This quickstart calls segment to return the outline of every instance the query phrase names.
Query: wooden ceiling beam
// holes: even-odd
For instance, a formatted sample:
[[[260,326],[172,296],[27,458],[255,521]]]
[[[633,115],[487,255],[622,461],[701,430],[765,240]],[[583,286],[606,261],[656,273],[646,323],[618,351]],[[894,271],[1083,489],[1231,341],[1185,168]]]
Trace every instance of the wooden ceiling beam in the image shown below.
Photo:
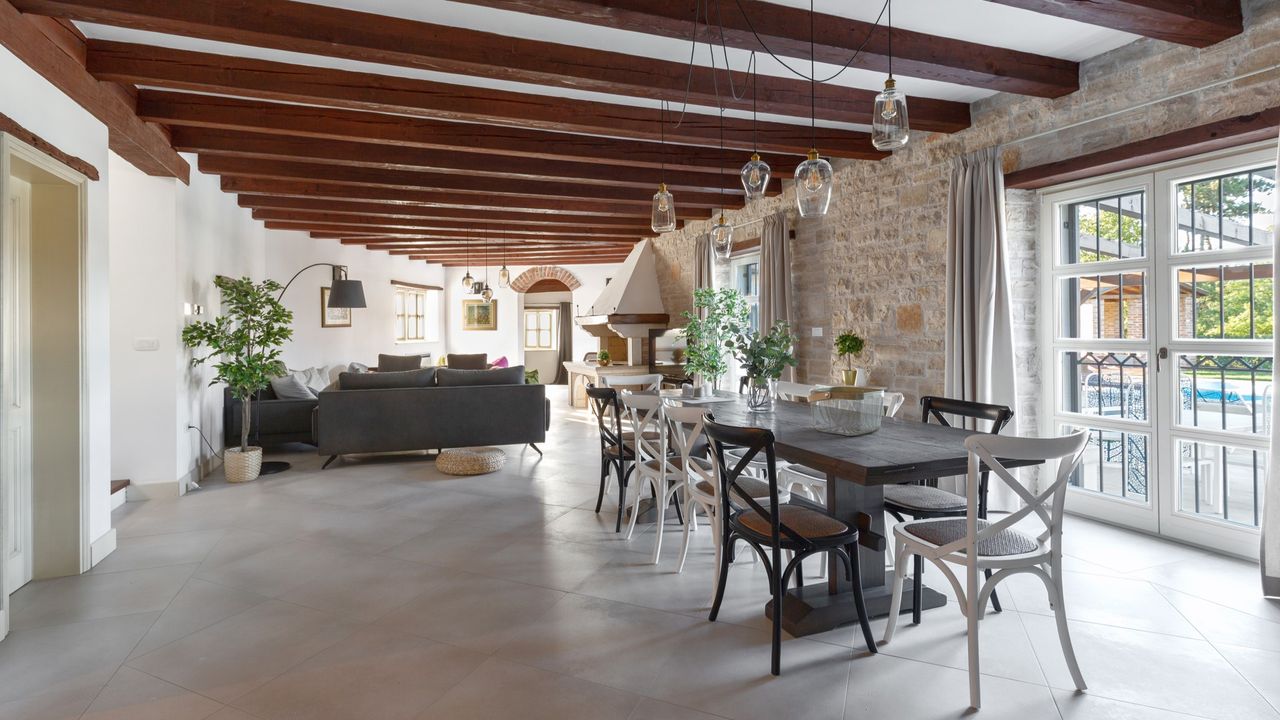
[[[534,265],[538,264],[551,263],[559,265],[577,265],[610,264],[620,263],[626,259],[626,254],[614,257],[605,257],[594,255],[556,255],[558,256],[534,257],[523,258],[521,264]],[[466,261],[461,258],[442,258],[430,255],[410,255],[409,260],[420,260],[449,267],[466,267]]]
[[[1166,41],[1201,48],[1207,47],[1243,32],[1242,0],[1091,0],[1087,3],[1076,0],[991,0],[1001,4]]]
[[[564,213],[580,213],[612,218],[649,217],[649,202],[642,203],[555,197],[501,197],[495,204],[495,198],[477,193],[410,189],[238,176],[224,176],[221,180],[222,191],[265,197],[323,202],[328,201],[360,201],[392,207],[450,208],[471,211],[490,211],[497,206],[504,211],[549,215]],[[707,219],[710,211],[686,206],[677,197],[676,212],[679,219]]]
[[[625,167],[581,162],[472,154],[464,151],[415,148],[371,143],[191,127],[176,127],[171,134],[174,147],[184,152],[211,153],[224,156],[312,162],[349,166],[401,170],[426,170],[447,173],[464,173],[470,176],[609,184],[644,189],[651,194],[664,179],[673,192],[688,190],[703,192],[739,191],[741,187],[736,171],[717,175],[712,173]],[[781,192],[781,180],[776,176],[770,181],[769,196]]]
[[[697,25],[698,41],[752,51],[771,52],[793,58],[809,59],[812,27],[814,55],[819,61],[842,66],[858,51],[852,66],[880,72],[888,71],[890,51],[889,34],[886,26],[822,13],[812,23],[807,8],[795,8],[760,0],[715,3],[713,17]],[[896,28],[892,32],[893,69],[896,74],[1026,95],[1060,97],[1078,89],[1078,66],[1076,62]],[[459,0],[466,3],[684,40],[693,36],[693,21],[700,0]],[[1058,4],[1089,5],[1097,3],[1062,2]]]
[[[261,195],[239,195],[238,202],[239,206],[254,209],[322,212],[334,215],[363,215],[396,218],[501,222],[524,226],[562,225],[566,226],[647,228],[649,214],[637,212],[631,217],[602,216],[587,214],[566,214],[537,211],[515,211],[490,208],[448,208],[368,202],[348,202],[335,200]]]
[[[97,77],[165,89],[189,90],[411,115],[437,119],[659,142],[663,137],[659,109],[498,90],[367,73],[359,73],[218,55],[126,45],[127,60],[103,49],[120,46],[96,43],[90,45],[90,67]],[[726,118],[723,139],[726,147],[749,152],[757,143],[761,151],[804,155],[813,143],[808,124],[761,122],[755,127],[750,120]],[[818,127],[817,144],[824,156],[880,160],[888,155],[873,149],[868,133]],[[719,147],[721,133],[719,116],[686,113],[677,129],[669,112],[665,138],[669,143]]]
[[[500,207],[508,201],[507,196],[556,197],[603,200],[646,206],[651,204],[652,194],[643,189],[597,184],[477,177],[467,175],[379,169],[311,163],[276,161],[202,154],[197,162],[201,171],[217,175],[347,184],[355,186],[373,186],[423,190],[429,189],[473,193],[486,196],[484,202]],[[716,208],[741,206],[743,198],[740,188],[737,193],[709,193],[683,192],[676,195],[676,202],[689,207]],[[516,205],[521,201],[515,200],[510,203]]]
[[[500,234],[496,231],[487,234],[478,230],[464,229],[438,229],[416,228],[366,224],[328,223],[309,221],[276,221],[268,220],[263,222],[268,229],[314,232],[340,233],[348,237],[359,233],[376,234],[382,236],[399,236],[449,238],[478,241],[486,239],[497,241]],[[565,233],[534,233],[526,231],[503,231],[500,236],[514,241],[524,238],[540,238],[545,237],[558,238],[571,237],[575,239],[589,239],[594,240],[614,238],[633,242],[641,238],[634,233],[621,233],[597,234],[581,232]]]
[[[473,220],[444,220],[425,218],[394,218],[377,215],[356,215],[324,212],[269,209],[256,209],[251,212],[254,219],[262,221],[297,222],[312,222],[330,225],[375,226],[390,228],[430,230],[452,230],[470,232],[474,235],[487,234],[492,236],[509,235],[514,237],[568,234],[587,236],[635,238],[642,235],[649,236],[654,234],[648,224],[619,227],[581,225],[523,225],[483,219]]]
[[[0,43],[21,61],[47,80],[107,127],[109,148],[148,175],[179,178],[184,183],[189,182],[190,169],[188,163],[171,147],[163,130],[138,118],[133,107],[112,83],[102,82],[91,75],[75,56],[73,48],[69,53],[65,42],[55,42],[30,18],[24,17],[9,2],[0,2]],[[49,28],[56,36],[65,40],[65,33]]]

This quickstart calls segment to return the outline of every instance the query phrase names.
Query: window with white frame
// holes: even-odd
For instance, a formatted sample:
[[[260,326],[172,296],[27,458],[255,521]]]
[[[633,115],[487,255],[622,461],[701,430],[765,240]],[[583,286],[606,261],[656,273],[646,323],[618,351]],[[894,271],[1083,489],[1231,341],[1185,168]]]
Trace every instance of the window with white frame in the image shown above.
[[[526,308],[524,312],[524,350],[531,351],[556,350],[557,346],[556,339],[556,317],[559,310],[547,308]]]
[[[756,252],[734,258],[731,263],[731,278],[732,286],[747,302],[749,313],[749,326],[751,330],[760,330],[759,292],[760,288],[760,254]]]
[[[394,326],[396,343],[434,342],[438,340],[439,314],[439,291],[426,288],[396,284],[395,289],[395,315]]]

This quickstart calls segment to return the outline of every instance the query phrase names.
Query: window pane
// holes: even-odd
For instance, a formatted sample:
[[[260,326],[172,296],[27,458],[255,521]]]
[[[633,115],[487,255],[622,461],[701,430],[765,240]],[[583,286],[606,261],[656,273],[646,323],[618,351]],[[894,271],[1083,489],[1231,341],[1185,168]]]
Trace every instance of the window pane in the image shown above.
[[[1238,356],[1179,355],[1178,359],[1180,400],[1179,423],[1186,426],[1251,433],[1269,433],[1272,402],[1272,359],[1268,357]]]
[[[406,325],[404,316],[399,316],[396,320],[396,336],[397,340],[402,340],[406,339]]]
[[[1064,411],[1104,416],[1117,419],[1144,420],[1148,417],[1146,401],[1148,353],[1066,352],[1062,354],[1063,406]]]
[[[405,298],[403,292],[397,292],[395,296],[395,310],[396,314],[403,314],[405,309]]]
[[[1145,503],[1148,499],[1148,468],[1149,446],[1147,434],[1088,428],[1083,428],[1088,432],[1089,438],[1081,463],[1069,481],[1070,485],[1079,489]],[[1076,431],[1080,428],[1065,426],[1060,429],[1064,434]]]
[[[1253,527],[1258,526],[1262,502],[1260,491],[1267,471],[1267,451],[1227,446],[1215,443],[1179,441],[1179,490],[1178,507],[1183,512]]]
[[[1100,338],[1145,339],[1145,275],[1142,271],[1119,274],[1083,276],[1061,279],[1059,288],[1062,311],[1059,331],[1061,336],[1071,338],[1096,339]]]
[[[1178,184],[1176,191],[1178,230],[1176,237],[1176,251],[1182,253],[1237,248],[1255,245],[1270,245],[1274,240],[1275,220],[1274,215],[1275,167],[1267,167]]]
[[[1178,337],[1185,338],[1267,339],[1272,337],[1273,329],[1272,307],[1273,285],[1271,264],[1243,264],[1231,265],[1212,265],[1204,267],[1186,267],[1178,270]]]
[[[1251,210],[1252,245],[1271,245],[1274,241],[1276,225],[1275,220],[1276,168],[1272,167],[1252,173],[1251,178],[1252,183]]]
[[[542,348],[549,348],[551,345],[551,336],[548,330],[539,331],[538,338],[538,345]]]
[[[1096,262],[1119,259],[1140,258],[1145,256],[1144,234],[1144,193],[1138,192],[1072,204],[1067,208],[1066,217],[1067,231],[1063,240],[1063,261],[1068,264]]]

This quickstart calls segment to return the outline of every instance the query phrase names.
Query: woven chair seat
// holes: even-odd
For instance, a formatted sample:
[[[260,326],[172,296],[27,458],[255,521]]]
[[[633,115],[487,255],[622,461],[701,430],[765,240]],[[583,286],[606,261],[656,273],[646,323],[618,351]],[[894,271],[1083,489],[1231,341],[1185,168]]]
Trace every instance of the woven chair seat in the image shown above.
[[[712,464],[708,461],[700,458],[690,458],[690,464],[709,472],[712,468]],[[679,456],[674,456],[667,460],[667,464],[677,472],[683,470],[683,458]],[[647,468],[651,470],[657,471],[661,469],[661,461],[656,458],[643,463]]]
[[[919,485],[889,485],[884,488],[884,500],[886,505],[896,506],[910,514],[914,512],[962,512],[966,510],[967,504],[966,497],[934,487]]]
[[[915,538],[938,547],[963,539],[967,533],[967,518],[950,518],[938,520],[925,520],[900,524],[895,528]],[[1041,548],[1034,537],[1013,529],[1006,529],[978,543],[978,556],[995,557],[1015,555],[1034,552]],[[986,520],[978,520],[979,532],[990,525]]]
[[[738,487],[749,493],[753,499],[767,503],[769,499],[769,484],[765,481],[744,477],[740,477],[737,482]],[[701,480],[694,484],[697,490],[707,495],[714,495],[716,491],[709,480]],[[730,498],[737,504],[741,500],[738,496],[734,495]]]
[[[485,474],[497,471],[505,465],[507,455],[500,448],[492,447],[476,447],[472,448],[456,448],[442,450],[436,460],[436,466],[439,471],[447,474],[463,476]]]
[[[849,533],[849,527],[839,520],[825,513],[796,505],[781,505],[778,509],[780,522],[806,538],[813,539],[830,537]],[[770,519],[752,510],[742,514],[738,518],[739,523],[751,531],[767,537],[771,532]]]

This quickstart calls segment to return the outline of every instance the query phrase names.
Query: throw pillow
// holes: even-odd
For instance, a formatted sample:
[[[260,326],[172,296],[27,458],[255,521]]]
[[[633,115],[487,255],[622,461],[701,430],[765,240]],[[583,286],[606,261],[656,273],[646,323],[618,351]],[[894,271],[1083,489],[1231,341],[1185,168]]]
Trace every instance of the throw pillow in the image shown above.
[[[316,394],[324,390],[330,383],[329,371],[325,368],[317,367],[294,373],[295,375],[299,375],[304,385]]]
[[[315,399],[315,395],[307,386],[298,372],[270,380],[271,386],[277,398],[281,400],[308,400]]]
[[[378,372],[393,372],[415,370],[421,368],[422,364],[422,355],[410,355],[404,356],[398,355],[378,354]]]
[[[509,366],[509,362],[506,356],[502,356],[489,365],[490,368],[506,368]]]
[[[485,370],[472,370],[442,369],[437,372],[437,381],[439,386],[482,386],[505,385],[520,385],[525,384],[524,366],[512,366],[514,367]]]
[[[455,354],[451,353],[447,355],[447,367],[451,369],[470,370],[483,370],[488,368],[487,357],[487,353],[471,354]]]
[[[416,370],[392,372],[364,373],[356,373],[344,372],[339,377],[339,390],[392,389],[432,387],[435,383],[436,368],[424,368]]]

